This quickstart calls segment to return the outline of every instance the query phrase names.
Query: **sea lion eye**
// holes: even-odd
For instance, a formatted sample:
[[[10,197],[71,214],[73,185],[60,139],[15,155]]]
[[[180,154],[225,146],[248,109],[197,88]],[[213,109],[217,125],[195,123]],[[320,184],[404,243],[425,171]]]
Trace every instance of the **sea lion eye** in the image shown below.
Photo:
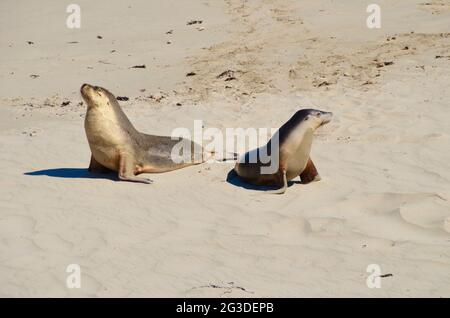
[[[317,113],[317,117],[321,117],[321,113]]]
[[[307,115],[304,120],[307,121],[310,117],[311,116]]]

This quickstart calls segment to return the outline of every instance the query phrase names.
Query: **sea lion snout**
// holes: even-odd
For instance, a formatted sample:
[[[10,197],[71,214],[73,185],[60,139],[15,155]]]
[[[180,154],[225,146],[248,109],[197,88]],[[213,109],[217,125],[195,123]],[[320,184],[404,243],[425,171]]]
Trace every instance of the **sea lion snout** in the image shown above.
[[[332,120],[333,114],[332,112],[328,112],[323,111],[319,112],[321,113],[322,122],[321,125],[324,125],[328,123]]]
[[[293,116],[298,118],[296,120],[297,124],[307,123],[307,126],[311,127],[314,130],[330,122],[332,118],[333,114],[332,112],[328,112],[315,109],[304,109],[299,111]]]
[[[91,85],[86,83],[81,86],[80,91],[81,95],[86,103],[88,107],[102,107],[108,105],[110,101],[115,99],[108,91],[101,87]]]
[[[81,91],[82,93],[87,91],[88,89],[92,89],[93,87],[92,85],[85,83],[83,84],[82,85],[80,89],[80,93]]]
[[[94,87],[89,84],[85,83],[81,86],[80,91],[80,92],[83,98],[86,99],[90,94],[94,88]]]
[[[333,114],[332,112],[328,112],[314,109],[310,109],[312,110],[309,110],[308,114],[305,118],[306,120],[311,122],[311,118],[314,126],[315,124],[315,129],[328,123],[331,121]]]
[[[88,94],[89,92],[102,90],[102,88],[97,86],[90,85],[90,84],[85,83],[81,86],[80,91],[83,94]]]

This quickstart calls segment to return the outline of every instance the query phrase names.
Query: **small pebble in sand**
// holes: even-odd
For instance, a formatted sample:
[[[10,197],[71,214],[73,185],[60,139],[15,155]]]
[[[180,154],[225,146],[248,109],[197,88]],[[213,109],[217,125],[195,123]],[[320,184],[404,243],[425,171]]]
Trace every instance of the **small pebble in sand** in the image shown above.
[[[388,66],[394,64],[394,62],[390,61],[386,61],[388,62],[379,62],[376,64],[377,68],[382,68],[380,67]]]
[[[191,20],[187,22],[187,25],[201,24],[204,22],[201,20]]]
[[[217,76],[218,79],[225,78],[224,80],[227,81],[235,80],[237,78],[233,75],[236,73],[232,70],[226,70]]]
[[[35,74],[31,74],[30,77],[34,79],[39,78],[37,77],[41,77],[39,75]]]
[[[28,132],[25,131],[21,133],[24,134],[25,134],[31,137],[33,137],[37,135],[37,132],[36,131]]]
[[[153,94],[149,96],[149,98],[157,102],[160,102],[164,97],[165,99],[165,96],[161,94]]]
[[[332,84],[333,83],[328,82],[330,81],[324,80],[326,81],[323,81],[318,84],[317,83],[317,87],[328,86]]]

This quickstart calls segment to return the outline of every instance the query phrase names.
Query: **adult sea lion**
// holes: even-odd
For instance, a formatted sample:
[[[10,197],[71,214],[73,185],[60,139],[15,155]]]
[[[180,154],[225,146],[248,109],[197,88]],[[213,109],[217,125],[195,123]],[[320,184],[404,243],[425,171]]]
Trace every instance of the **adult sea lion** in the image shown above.
[[[201,163],[206,160],[201,146],[189,140],[181,138],[172,139],[171,137],[150,135],[137,131],[122,110],[114,95],[104,88],[83,83],[80,90],[83,98],[87,105],[87,110],[85,118],[85,129],[92,155],[90,164],[89,171],[98,172],[110,170],[118,172],[119,180],[147,183],[153,183],[150,179],[136,176],[142,173],[151,173],[166,172]],[[191,147],[190,152],[186,152],[189,160],[172,160],[172,149],[181,142]]]

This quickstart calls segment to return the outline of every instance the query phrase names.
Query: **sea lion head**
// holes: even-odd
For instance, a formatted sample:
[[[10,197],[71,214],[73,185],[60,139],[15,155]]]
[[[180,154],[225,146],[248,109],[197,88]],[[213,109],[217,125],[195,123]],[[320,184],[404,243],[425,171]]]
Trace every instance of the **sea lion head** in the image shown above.
[[[88,107],[88,108],[107,107],[111,106],[113,103],[117,103],[114,95],[107,90],[101,87],[97,86],[93,86],[89,84],[82,84],[80,91],[82,96]]]
[[[328,112],[314,109],[302,109],[297,111],[292,118],[293,122],[297,125],[302,125],[306,124],[306,126],[314,131],[319,127],[324,125],[330,122],[332,118],[332,112]]]

